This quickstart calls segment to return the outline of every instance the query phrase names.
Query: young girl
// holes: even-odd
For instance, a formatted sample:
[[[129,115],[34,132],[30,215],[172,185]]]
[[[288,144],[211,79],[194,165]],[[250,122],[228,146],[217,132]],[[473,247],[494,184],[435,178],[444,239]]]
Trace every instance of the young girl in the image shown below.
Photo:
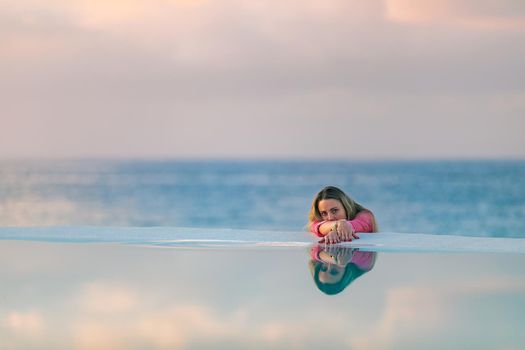
[[[332,244],[359,238],[356,232],[377,232],[377,227],[375,218],[372,212],[357,203],[337,187],[329,186],[322,189],[316,196],[313,201],[309,216],[309,228],[312,233],[323,238],[318,242]]]

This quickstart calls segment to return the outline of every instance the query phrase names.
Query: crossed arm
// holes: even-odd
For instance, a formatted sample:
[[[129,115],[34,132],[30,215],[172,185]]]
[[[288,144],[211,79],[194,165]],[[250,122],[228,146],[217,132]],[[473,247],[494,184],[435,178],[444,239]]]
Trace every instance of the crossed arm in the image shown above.
[[[311,232],[322,238],[318,243],[337,243],[345,241],[349,241],[360,238],[358,237],[357,232],[374,232],[374,221],[372,213],[363,211],[357,214],[353,220],[345,220],[314,222],[311,225]]]

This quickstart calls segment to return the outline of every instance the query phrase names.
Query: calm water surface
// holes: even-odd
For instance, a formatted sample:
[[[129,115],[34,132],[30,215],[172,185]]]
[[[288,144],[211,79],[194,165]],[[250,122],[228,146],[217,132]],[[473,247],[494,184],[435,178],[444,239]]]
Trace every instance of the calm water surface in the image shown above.
[[[520,349],[525,341],[525,272],[525,254],[432,254],[372,253],[373,264],[362,270],[351,267],[355,275],[334,295],[325,294],[315,283],[312,272],[312,258],[324,252],[311,253],[310,249],[176,249],[103,244],[67,244],[7,241],[0,241],[0,339],[3,349],[192,349],[296,348],[307,349],[332,348],[373,349]],[[339,262],[362,266],[370,259],[356,251],[330,251],[333,257],[338,254]],[[333,264],[323,270],[330,274]],[[322,281],[329,282],[330,276],[323,276]]]

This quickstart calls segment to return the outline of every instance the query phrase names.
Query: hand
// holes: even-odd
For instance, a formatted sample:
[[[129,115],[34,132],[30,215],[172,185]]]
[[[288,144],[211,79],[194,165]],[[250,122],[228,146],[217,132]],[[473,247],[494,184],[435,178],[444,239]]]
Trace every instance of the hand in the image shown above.
[[[330,231],[327,235],[323,236],[325,237],[318,242],[320,243],[331,244],[340,243],[341,241],[337,232],[338,231]]]
[[[342,241],[351,241],[354,239],[359,239],[359,237],[355,231],[354,231],[352,226],[345,220],[338,220],[336,223],[336,229],[341,240]]]
[[[324,259],[322,259],[328,263],[332,263],[342,267],[346,266],[350,261],[353,255],[354,249],[346,247],[331,245],[321,249],[328,255]],[[329,257],[328,262],[326,259]]]
[[[335,259],[337,265],[341,266],[345,266],[350,262],[353,255],[353,249],[346,247],[340,247],[340,249],[336,252]]]

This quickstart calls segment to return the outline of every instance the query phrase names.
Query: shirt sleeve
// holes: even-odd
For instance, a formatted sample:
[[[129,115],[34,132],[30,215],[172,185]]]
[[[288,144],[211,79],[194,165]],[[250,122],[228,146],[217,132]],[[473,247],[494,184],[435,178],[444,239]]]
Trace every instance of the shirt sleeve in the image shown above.
[[[324,223],[327,221],[315,221],[311,223],[310,228],[311,233],[312,233],[319,237],[323,237],[319,231],[319,227]]]
[[[351,225],[355,232],[362,232],[366,233],[373,232],[374,227],[373,214],[367,211],[360,211],[353,220],[349,220],[348,223]]]

